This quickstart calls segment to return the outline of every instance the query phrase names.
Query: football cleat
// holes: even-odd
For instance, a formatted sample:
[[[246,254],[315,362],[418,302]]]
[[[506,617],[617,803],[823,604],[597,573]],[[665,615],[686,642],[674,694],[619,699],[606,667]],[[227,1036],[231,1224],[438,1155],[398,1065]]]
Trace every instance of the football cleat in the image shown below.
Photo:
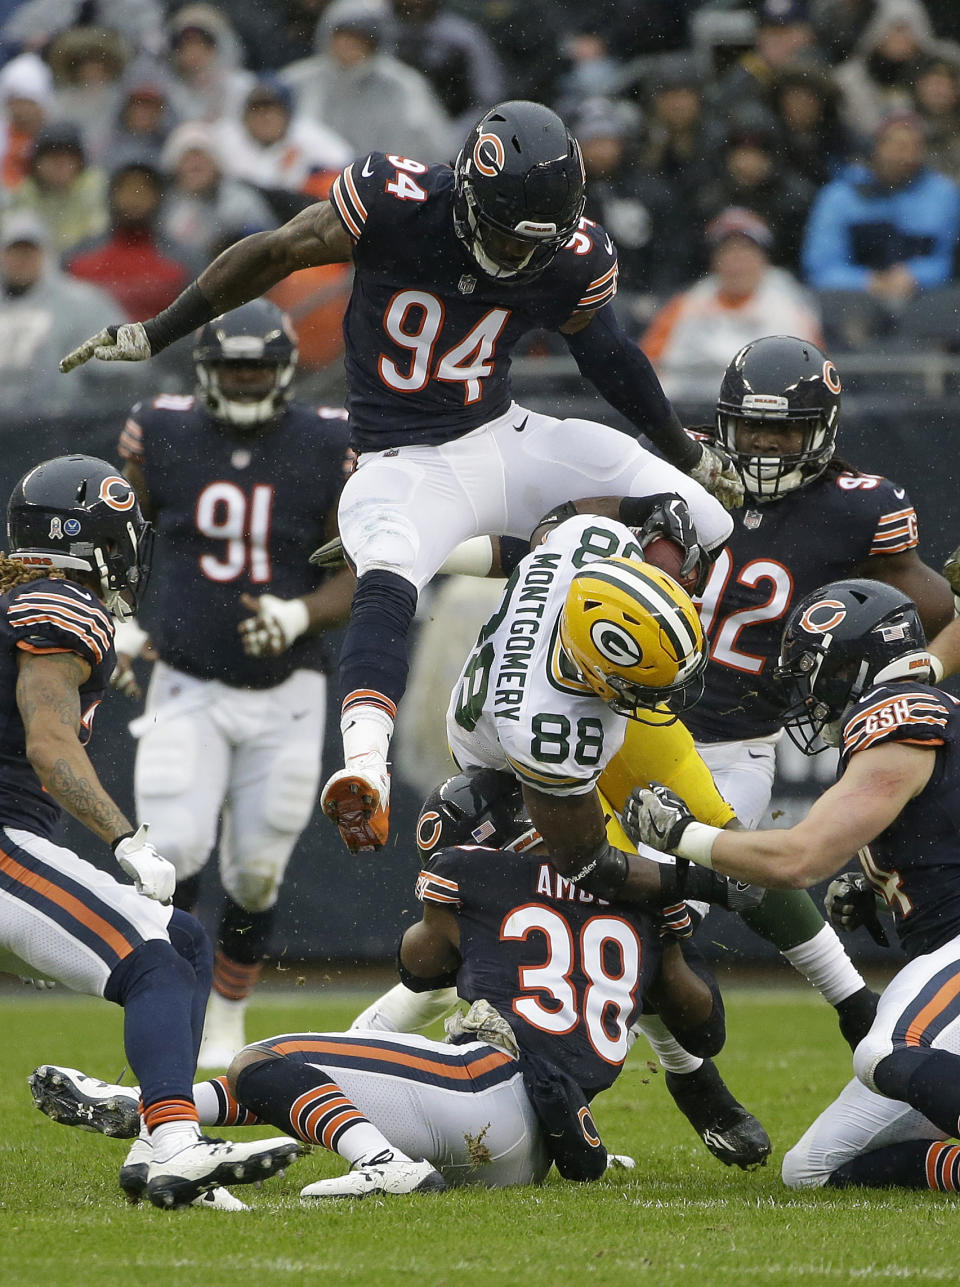
[[[764,1165],[772,1150],[772,1144],[762,1124],[737,1101],[726,1086],[712,1060],[706,1059],[699,1069],[691,1073],[678,1074],[667,1071],[665,1075],[666,1085],[679,1109],[688,1119],[711,1154],[726,1165],[736,1165],[745,1171]]]
[[[152,1158],[152,1145],[148,1139],[139,1136],[132,1144],[119,1174],[119,1184],[131,1204],[138,1204],[146,1195],[149,1164]],[[221,1186],[206,1191],[192,1201],[190,1205],[213,1210],[243,1211],[251,1209]]]
[[[149,1161],[145,1195],[155,1206],[168,1209],[186,1206],[210,1190],[229,1183],[254,1183],[280,1173],[305,1150],[298,1142],[285,1137],[279,1137],[242,1144],[228,1141],[210,1139],[201,1136],[192,1144],[188,1145],[163,1162]]]
[[[28,1079],[35,1106],[43,1113],[60,1123],[118,1138],[133,1138],[140,1131],[139,1089],[104,1082],[71,1068],[51,1065],[41,1065],[35,1069]]]
[[[389,807],[390,779],[381,756],[369,755],[357,760],[353,766],[339,771],[328,780],[321,796],[321,806],[324,812],[339,829],[347,848],[353,853],[372,852],[383,847],[389,834]]]
[[[405,1158],[394,1158],[392,1154],[388,1157],[380,1155],[354,1167],[344,1175],[320,1180],[304,1187],[300,1193],[301,1200],[343,1198],[361,1199],[374,1194],[390,1194],[433,1193],[446,1190],[448,1186],[440,1173],[426,1160],[415,1161]]]

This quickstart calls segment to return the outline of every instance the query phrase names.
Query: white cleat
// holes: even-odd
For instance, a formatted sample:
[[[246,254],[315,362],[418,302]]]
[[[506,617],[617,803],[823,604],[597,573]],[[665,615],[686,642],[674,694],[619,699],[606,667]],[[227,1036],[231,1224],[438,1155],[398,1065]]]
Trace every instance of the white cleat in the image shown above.
[[[344,1175],[321,1180],[306,1186],[300,1192],[301,1200],[314,1199],[349,1198],[361,1199],[374,1194],[392,1194],[431,1193],[443,1191],[448,1187],[441,1174],[427,1160],[391,1159],[380,1162],[374,1159],[368,1163],[354,1167]]]
[[[222,1071],[226,1069],[235,1055],[247,1044],[245,1034],[245,1016],[247,1001],[232,1001],[211,990],[208,1000],[201,1043],[198,1055],[198,1068]]]
[[[148,1138],[139,1136],[132,1144],[119,1174],[119,1183],[129,1202],[135,1205],[146,1197],[149,1165],[153,1155],[153,1148]],[[252,1209],[223,1187],[216,1187],[203,1193],[189,1204],[210,1210],[231,1211],[246,1211]]]
[[[140,1130],[139,1104],[140,1098],[139,1089],[104,1082],[75,1069],[52,1065],[41,1065],[35,1069],[28,1079],[35,1106],[43,1113],[60,1123],[118,1138],[133,1138]]]
[[[608,1153],[606,1171],[621,1170],[634,1170],[636,1165],[635,1159],[628,1155],[621,1155],[612,1153]]]
[[[150,1161],[145,1192],[148,1199],[156,1206],[162,1208],[178,1208],[188,1205],[208,1191],[226,1184],[254,1183],[280,1173],[304,1151],[298,1142],[285,1137],[278,1137],[243,1144],[200,1137],[195,1143],[187,1146],[163,1162]]]

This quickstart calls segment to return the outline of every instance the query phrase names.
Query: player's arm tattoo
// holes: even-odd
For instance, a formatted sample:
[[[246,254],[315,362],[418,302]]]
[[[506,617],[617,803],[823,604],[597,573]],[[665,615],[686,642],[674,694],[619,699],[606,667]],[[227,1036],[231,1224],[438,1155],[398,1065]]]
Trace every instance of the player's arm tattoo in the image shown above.
[[[132,829],[130,822],[104,789],[79,739],[82,716],[79,687],[90,675],[90,666],[77,655],[70,652],[38,655],[18,652],[17,704],[24,727],[27,757],[43,786],[60,805],[107,843]]]

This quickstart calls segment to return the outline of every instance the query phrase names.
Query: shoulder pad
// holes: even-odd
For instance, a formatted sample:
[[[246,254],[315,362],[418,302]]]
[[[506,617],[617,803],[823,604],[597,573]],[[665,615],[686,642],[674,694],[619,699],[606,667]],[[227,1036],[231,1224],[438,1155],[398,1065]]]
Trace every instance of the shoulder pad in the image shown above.
[[[113,640],[113,619],[98,598],[91,592],[69,581],[46,578],[17,587],[11,592],[6,614],[18,648],[34,653],[75,652],[92,665],[101,663],[108,656]]]
[[[938,690],[926,685],[900,685],[885,686],[876,690],[857,704],[845,722],[841,742],[841,754],[845,758],[870,747],[893,741],[933,746],[943,745],[944,735],[954,699]]]

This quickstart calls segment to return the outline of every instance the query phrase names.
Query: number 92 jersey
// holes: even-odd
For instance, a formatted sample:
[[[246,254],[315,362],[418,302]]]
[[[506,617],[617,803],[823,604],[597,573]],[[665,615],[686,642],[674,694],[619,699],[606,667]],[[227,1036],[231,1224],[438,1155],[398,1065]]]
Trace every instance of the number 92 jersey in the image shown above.
[[[452,754],[461,768],[484,766],[513,772],[520,781],[545,794],[562,796],[588,793],[625,739],[626,719],[612,711],[572,672],[559,643],[559,619],[572,578],[583,565],[600,558],[619,556],[643,560],[634,534],[620,522],[580,515],[555,526],[545,541],[522,560],[507,582],[500,605],[485,624],[453,690],[447,714],[447,734]]]
[[[453,217],[453,172],[449,166],[424,164],[398,156],[373,153],[347,167],[331,186],[330,203],[354,243],[355,282],[344,323],[352,443],[359,451],[450,441],[504,414],[510,407],[509,354],[521,336],[534,328],[557,330],[575,311],[594,312],[615,297],[618,258],[608,235],[592,221],[582,220],[579,229],[538,277],[526,283],[487,279],[456,236]]]

